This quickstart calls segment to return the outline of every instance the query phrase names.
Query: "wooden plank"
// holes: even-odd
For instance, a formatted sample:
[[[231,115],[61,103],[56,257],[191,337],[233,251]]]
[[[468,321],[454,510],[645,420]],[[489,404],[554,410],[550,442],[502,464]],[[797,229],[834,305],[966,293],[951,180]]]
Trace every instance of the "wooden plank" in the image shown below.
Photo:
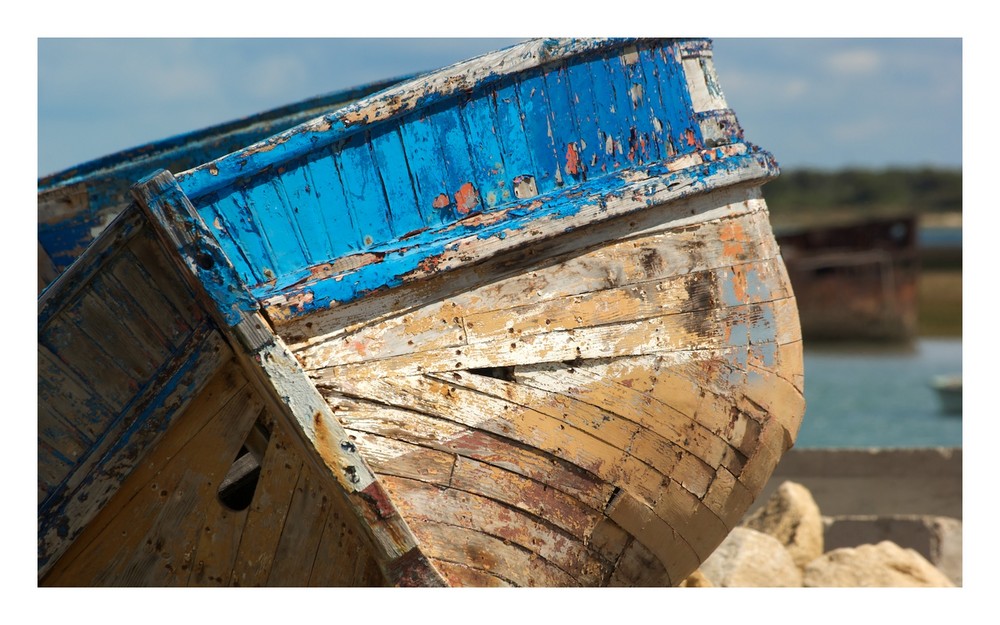
[[[462,527],[508,541],[534,553],[575,578],[583,585],[598,585],[609,566],[589,551],[582,541],[566,534],[549,524],[550,518],[538,518],[525,510],[507,505],[476,492],[470,492],[457,485],[453,488],[442,488],[417,481],[398,478],[385,478],[386,488],[399,503],[401,512],[410,519],[435,522]]]
[[[511,587],[512,584],[485,571],[474,569],[464,565],[432,558],[431,562],[442,574],[450,586],[461,587],[474,587],[478,588],[485,587]]]
[[[593,529],[588,540],[588,546],[603,557],[607,562],[616,563],[632,539],[628,533],[608,518],[604,517]]]
[[[327,516],[332,502],[326,491],[329,485],[328,480],[316,474],[309,464],[303,464],[292,498],[281,533],[267,582],[267,586],[306,586],[309,580]]]
[[[388,207],[391,229],[397,238],[426,227],[418,204],[408,165],[408,156],[405,151],[399,129],[372,133],[370,141],[372,154]]]
[[[655,555],[638,540],[632,540],[626,548],[618,562],[616,569],[609,580],[608,587],[659,587],[672,585],[671,578]]]
[[[365,544],[362,532],[357,529],[355,519],[332,505],[326,517],[322,536],[310,574],[309,586],[381,586],[387,584],[369,550]]]
[[[60,489],[39,512],[39,577],[44,576],[47,570],[113,496],[124,480],[168,429],[170,424],[199,393],[212,374],[226,362],[231,354],[217,335],[210,334],[206,336],[195,335],[191,351],[182,354],[158,375],[115,422],[115,426],[106,432],[100,442],[63,482]]]
[[[582,540],[588,536],[601,517],[600,513],[584,506],[577,501],[553,489],[549,489],[544,482],[536,482],[496,467],[460,457],[456,462],[451,484],[455,488],[494,499],[526,512],[562,529],[578,540]]]
[[[221,519],[211,513],[214,508],[223,508],[216,500],[215,491],[262,406],[244,384],[235,383],[232,370],[223,368],[188,407],[175,420],[177,425],[137,466],[110,500],[42,581],[46,585],[86,585],[117,582],[125,573],[122,563],[129,561],[132,575],[146,575],[143,566],[156,566],[160,556],[139,562],[129,560],[129,554],[139,552],[157,531],[155,518],[169,519],[163,523],[183,525],[194,529],[189,541],[172,540],[167,549],[193,550],[197,558],[190,561],[188,571],[195,571],[191,583],[212,584],[218,573],[220,547],[213,542],[240,537],[241,519]],[[178,499],[172,505],[178,510],[187,510],[192,513],[185,520],[164,511],[172,499]],[[188,489],[178,486],[182,479],[195,480]],[[232,559],[224,565],[227,582]],[[201,508],[194,510],[192,501],[198,501]],[[189,479],[181,477],[191,471]]]
[[[156,227],[165,244],[179,252],[174,260],[191,284],[199,289],[199,298],[211,303],[213,317],[235,346],[237,359],[261,390],[270,411],[286,426],[304,460],[312,463],[322,473],[331,475],[338,485],[332,491],[356,516],[366,533],[382,571],[394,585],[441,585],[443,580],[421,553],[412,534],[396,511],[368,465],[347,442],[347,436],[330,409],[281,339],[274,335],[268,322],[254,307],[255,301],[239,280],[232,266],[217,246],[191,203],[169,172],[161,172],[133,188],[136,199]],[[202,254],[213,260],[207,269],[200,260]]]
[[[456,458],[449,453],[445,453],[391,438],[379,436],[348,428],[349,438],[354,441],[363,457],[380,476],[391,476],[406,477],[436,484],[448,484]]]
[[[521,445],[507,439],[429,415],[370,402],[352,400],[341,396],[327,396],[337,417],[348,429],[371,433],[462,456],[499,467],[537,481],[544,481],[548,486],[573,497],[594,509],[602,509],[609,497],[613,487],[571,464],[544,452]]]
[[[257,489],[249,510],[229,582],[230,586],[265,586],[270,574],[281,532],[287,518],[295,486],[302,468],[302,459],[280,426],[276,424],[271,433],[268,446],[262,461]]]
[[[464,528],[426,521],[413,524],[413,530],[431,558],[461,564],[496,576],[513,585],[524,587],[577,586],[575,580],[556,567],[534,554],[497,538]]]
[[[658,516],[646,505],[625,492],[613,502],[608,512],[609,517],[648,549],[663,566],[667,574],[667,584],[678,583],[699,565],[700,560],[692,548],[676,530]]]

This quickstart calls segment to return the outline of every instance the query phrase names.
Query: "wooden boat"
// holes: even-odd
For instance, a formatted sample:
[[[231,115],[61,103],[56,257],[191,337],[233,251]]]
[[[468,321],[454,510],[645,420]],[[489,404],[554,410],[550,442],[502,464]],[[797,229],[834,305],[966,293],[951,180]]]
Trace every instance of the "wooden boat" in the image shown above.
[[[397,78],[316,97],[247,117],[112,154],[42,178],[38,182],[38,283],[39,293],[76,259],[96,237],[128,204],[131,198],[129,188],[140,178],[162,169],[179,172],[210,161],[340,107],[402,80]]]
[[[39,303],[39,584],[44,585],[311,585],[528,586],[677,585],[707,557],[741,518],[796,435],[802,415],[802,349],[795,304],[759,187],[778,172],[771,156],[746,142],[719,89],[707,40],[539,40],[484,55],[387,90],[177,176],[162,171],[136,184],[133,203],[42,296]]]
[[[918,281],[920,261],[917,246],[917,224],[914,215],[827,226],[816,226],[779,232],[776,236],[796,295],[803,335],[806,340],[854,340],[909,341],[916,337]]]

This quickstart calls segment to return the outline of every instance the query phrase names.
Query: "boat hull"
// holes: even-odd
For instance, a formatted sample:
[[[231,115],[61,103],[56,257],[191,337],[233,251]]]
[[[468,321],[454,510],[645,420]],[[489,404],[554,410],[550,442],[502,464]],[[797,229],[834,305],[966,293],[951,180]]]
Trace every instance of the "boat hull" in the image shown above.
[[[659,206],[628,220],[604,224],[598,233],[582,233],[493,262],[521,267],[501,279],[493,266],[471,268],[434,283],[358,304],[366,313],[346,307],[277,327],[396,503],[429,558],[451,584],[462,585],[667,585],[680,583],[734,528],[795,436],[803,409],[801,343],[794,300],[768,224],[766,206],[753,190],[743,189],[683,203],[689,217],[670,223]],[[360,315],[377,321],[349,323]],[[559,255],[562,246],[581,250]]]
[[[706,41],[530,41],[402,85],[180,175],[160,171],[133,186],[134,201],[39,300],[39,490],[39,580],[44,585],[259,585],[530,586],[677,585],[697,567],[736,525],[795,436],[803,413],[801,337],[794,299],[759,188],[778,171],[772,158],[746,142],[718,90]]]

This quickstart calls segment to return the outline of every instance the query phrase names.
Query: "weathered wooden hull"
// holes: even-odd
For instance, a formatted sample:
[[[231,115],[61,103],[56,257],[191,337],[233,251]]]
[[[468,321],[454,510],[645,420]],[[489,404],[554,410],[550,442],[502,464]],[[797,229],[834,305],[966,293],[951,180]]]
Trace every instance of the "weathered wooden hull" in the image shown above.
[[[704,560],[740,519],[795,436],[803,412],[801,343],[795,301],[769,225],[759,186],[777,171],[770,157],[745,144],[718,91],[706,42],[532,42],[430,75],[178,176],[160,173],[135,187],[136,202],[39,301],[40,387],[39,577],[50,585],[372,585],[573,586],[678,584]],[[260,466],[255,488],[237,498],[234,483],[252,483],[250,465]]]
[[[130,187],[141,178],[162,169],[177,172],[192,168],[220,157],[394,84],[399,78],[316,97],[299,103],[284,106],[246,118],[229,122],[116,153],[39,179],[38,184],[38,233],[39,293],[75,260],[97,236],[131,202]]]

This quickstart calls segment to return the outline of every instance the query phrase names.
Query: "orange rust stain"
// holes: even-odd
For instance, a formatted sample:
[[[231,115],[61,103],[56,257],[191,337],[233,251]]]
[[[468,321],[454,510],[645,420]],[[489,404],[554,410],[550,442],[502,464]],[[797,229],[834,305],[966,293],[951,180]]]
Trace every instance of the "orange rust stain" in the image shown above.
[[[366,349],[364,343],[361,341],[353,341],[351,344],[351,348],[363,357],[366,356]]]
[[[748,242],[748,238],[740,223],[731,222],[724,225],[720,231],[720,240],[724,243],[723,248],[723,255],[726,257],[735,257],[745,253],[745,246],[744,244]]]
[[[689,146],[696,146],[696,138],[694,133],[692,129],[687,129],[685,132],[686,141]]]
[[[440,209],[447,207],[450,203],[449,199],[447,195],[442,193],[435,198],[432,204],[433,208]]]
[[[567,147],[566,158],[566,165],[565,169],[568,174],[575,175],[579,174],[581,170],[581,164],[579,156],[574,143],[569,143]]]
[[[734,294],[738,301],[743,302],[747,302],[747,279],[745,274],[741,269],[734,267],[733,270],[733,274],[732,283]]]
[[[468,214],[474,208],[479,205],[480,199],[477,191],[470,181],[461,186],[455,195],[456,209],[460,214]]]

